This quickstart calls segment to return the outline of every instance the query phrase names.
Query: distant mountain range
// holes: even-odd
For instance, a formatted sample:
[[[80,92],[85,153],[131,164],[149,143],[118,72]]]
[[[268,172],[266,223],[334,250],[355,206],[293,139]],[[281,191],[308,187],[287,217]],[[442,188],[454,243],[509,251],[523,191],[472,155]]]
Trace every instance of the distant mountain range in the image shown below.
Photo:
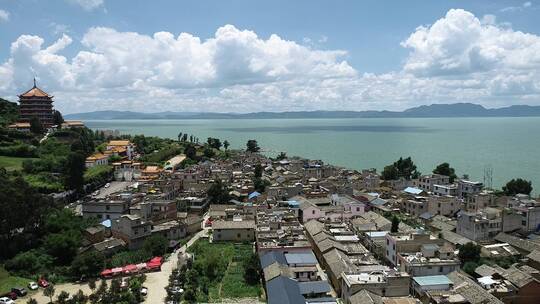
[[[488,109],[480,105],[469,103],[457,103],[455,104],[439,104],[425,105],[408,109],[403,111],[311,111],[277,112],[233,113],[189,112],[169,112],[146,113],[126,111],[100,111],[63,115],[67,119],[91,120],[142,119],[250,119],[305,118],[423,118],[452,117],[523,117],[540,116],[540,106],[516,105],[494,109]]]

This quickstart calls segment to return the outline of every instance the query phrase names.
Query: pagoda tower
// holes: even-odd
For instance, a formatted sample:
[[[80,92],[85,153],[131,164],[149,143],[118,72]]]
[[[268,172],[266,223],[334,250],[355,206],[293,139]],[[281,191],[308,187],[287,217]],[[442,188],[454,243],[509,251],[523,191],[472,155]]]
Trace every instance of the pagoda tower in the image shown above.
[[[45,129],[53,125],[53,104],[52,96],[48,94],[36,86],[36,81],[34,77],[34,84],[32,88],[26,92],[18,96],[19,98],[19,102],[20,120],[25,122],[29,122],[33,117],[37,117]]]

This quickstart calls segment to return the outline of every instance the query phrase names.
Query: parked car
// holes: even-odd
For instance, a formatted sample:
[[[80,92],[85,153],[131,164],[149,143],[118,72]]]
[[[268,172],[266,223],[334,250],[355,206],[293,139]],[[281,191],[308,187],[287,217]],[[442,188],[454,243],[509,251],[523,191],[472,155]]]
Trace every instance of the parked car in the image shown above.
[[[15,301],[8,297],[1,297],[0,300],[0,304],[15,304]]]
[[[28,284],[28,288],[31,290],[36,290],[40,287],[39,286],[36,282],[29,282]]]
[[[9,298],[13,300],[16,300],[18,297],[16,293],[12,292],[10,292],[0,295],[0,297],[4,297]]]
[[[173,286],[172,288],[171,286],[170,292],[173,294],[181,294],[185,291],[183,289],[178,286]]]
[[[16,286],[18,287],[14,287],[10,290],[15,293],[16,293],[18,297],[23,297],[27,295],[27,292],[25,288],[21,287],[20,287]]]
[[[38,283],[39,286],[43,288],[47,288],[50,284],[46,279],[42,278],[40,278],[37,283]]]
[[[148,292],[148,288],[146,287],[142,287],[140,291],[141,295],[143,296],[147,296]]]
[[[106,183],[104,187],[107,188],[111,187],[110,186],[110,183]]]

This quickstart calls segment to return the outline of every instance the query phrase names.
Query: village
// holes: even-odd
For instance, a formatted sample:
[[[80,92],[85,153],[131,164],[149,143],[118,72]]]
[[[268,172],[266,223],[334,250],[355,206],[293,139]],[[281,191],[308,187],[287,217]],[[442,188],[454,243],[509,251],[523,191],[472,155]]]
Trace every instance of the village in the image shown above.
[[[184,274],[184,281],[174,279],[171,287],[165,279],[149,288],[148,295],[166,296],[166,291],[176,290],[177,298],[190,302],[249,299],[249,303],[261,301],[271,303],[535,303],[540,291],[540,241],[536,232],[540,224],[540,203],[525,194],[504,195],[483,187],[481,182],[457,178],[451,182],[449,176],[434,174],[385,181],[374,169],[359,171],[336,167],[319,161],[281,155],[273,159],[257,152],[258,148],[232,152],[227,159],[212,159],[182,168],[178,165],[185,159],[185,155],[176,156],[163,166],[143,166],[138,162],[131,141],[109,141],[106,152],[121,156],[122,161],[114,162],[114,180],[82,201],[75,208],[83,218],[96,218],[102,223],[87,230],[88,250],[96,250],[108,255],[123,249],[138,250],[151,235],[160,234],[168,240],[171,252],[181,247],[192,237],[198,240],[195,246],[219,254],[223,249],[256,253],[260,274],[252,285],[243,282],[224,293],[222,288],[233,280],[244,281],[243,275],[228,277],[240,253],[234,252],[215,276],[226,279],[188,285]],[[170,257],[177,272],[190,271],[185,263],[194,257],[184,250]],[[95,155],[87,159],[88,167],[108,158]],[[126,275],[122,269],[101,273],[106,277]]]
[[[229,142],[210,137],[203,143],[195,136],[180,132],[177,139],[123,135],[113,130],[88,130],[82,121],[65,121],[52,108],[52,96],[35,86],[20,96],[20,120],[8,125],[6,134],[40,142],[44,152],[22,164],[22,174],[57,204],[66,204],[46,215],[44,228],[51,228],[42,247],[17,254],[5,264],[11,273],[39,278],[25,286],[8,286],[12,290],[0,302],[11,303],[18,296],[24,297],[29,287],[29,303],[64,303],[71,296],[71,303],[107,303],[129,299],[129,303],[316,303],[374,304],[451,303],[505,303],[520,304],[537,303],[540,292],[540,202],[531,196],[532,186],[521,180],[511,180],[501,191],[465,176],[458,177],[448,163],[441,164],[430,174],[420,175],[410,157],[401,158],[380,172],[375,169],[354,170],[282,153],[269,157],[254,139],[247,141],[245,149],[229,149]],[[66,187],[48,188],[46,179],[58,178],[59,173],[50,175],[55,159],[50,155],[67,145],[82,156],[79,170],[65,172]],[[62,227],[82,236],[69,244],[69,235]],[[54,257],[55,261],[43,266],[35,264]],[[11,276],[12,280],[25,284],[28,280]],[[45,176],[45,180],[36,182],[35,176]],[[39,110],[39,119],[29,114]],[[14,141],[14,145],[31,145]]]

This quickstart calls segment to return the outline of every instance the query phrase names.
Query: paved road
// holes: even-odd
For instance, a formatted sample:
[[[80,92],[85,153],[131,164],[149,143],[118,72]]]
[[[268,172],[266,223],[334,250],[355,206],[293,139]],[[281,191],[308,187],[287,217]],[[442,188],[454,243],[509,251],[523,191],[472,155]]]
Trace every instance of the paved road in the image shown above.
[[[207,231],[203,229],[196,234],[189,240],[187,244],[175,251],[163,264],[160,272],[155,272],[147,273],[147,279],[144,284],[148,289],[148,295],[144,303],[149,303],[153,304],[164,303],[167,294],[165,289],[169,283],[168,279],[173,269],[177,268],[178,259],[178,255],[185,252],[187,248],[200,238],[206,235]],[[71,296],[81,290],[87,295],[91,293],[91,291],[87,284],[80,284],[69,283],[65,284],[59,284],[55,285],[55,296],[57,296],[63,291],[67,291]],[[45,304],[49,303],[49,298],[43,295],[43,289],[40,288],[35,294],[20,299],[16,302],[25,303],[29,298],[33,298],[37,300],[38,304]],[[99,281],[97,283],[99,287]]]
[[[148,273],[146,281],[144,284],[148,289],[148,295],[144,303],[150,303],[154,304],[159,303],[164,303],[167,293],[165,288],[168,286],[169,282],[168,280],[173,270],[177,268],[178,258],[179,254],[185,253],[186,249],[191,246],[195,242],[206,234],[206,230],[202,230],[197,233],[189,240],[187,244],[176,250],[162,266],[160,272]]]

